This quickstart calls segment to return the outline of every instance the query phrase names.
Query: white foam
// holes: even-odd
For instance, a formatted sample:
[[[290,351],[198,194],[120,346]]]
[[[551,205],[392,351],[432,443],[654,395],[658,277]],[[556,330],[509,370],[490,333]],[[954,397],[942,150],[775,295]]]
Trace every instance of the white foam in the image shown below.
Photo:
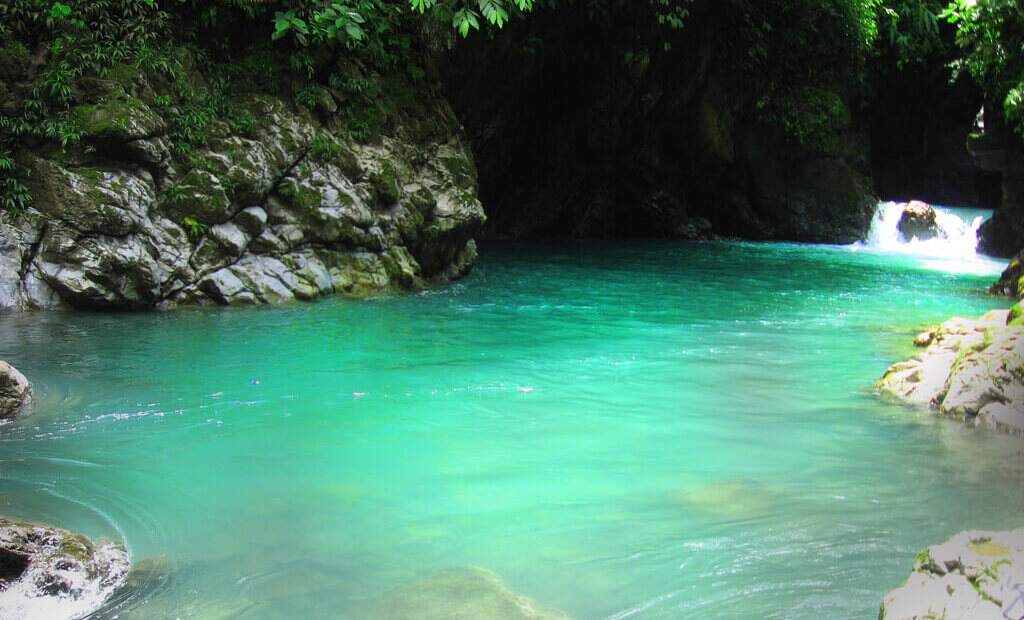
[[[978,232],[983,223],[992,216],[991,210],[953,208],[934,206],[939,234],[936,238],[924,240],[913,238],[907,240],[897,227],[906,203],[882,202],[878,206],[866,240],[851,245],[849,249],[856,251],[907,256],[919,259],[918,263],[926,269],[955,273],[970,273],[982,275],[999,274],[1005,265],[1001,262],[978,253]]]

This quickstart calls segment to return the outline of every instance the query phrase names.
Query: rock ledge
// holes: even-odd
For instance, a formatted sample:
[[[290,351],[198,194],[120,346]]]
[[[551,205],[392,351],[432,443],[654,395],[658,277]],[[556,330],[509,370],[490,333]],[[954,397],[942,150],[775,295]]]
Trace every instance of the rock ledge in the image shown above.
[[[917,358],[892,365],[877,384],[878,392],[908,403],[927,406],[971,424],[987,426],[1024,437],[1024,322],[1008,310],[993,310],[977,320],[954,318],[918,336],[914,345],[926,348]]]
[[[945,620],[1004,620],[1024,617],[1024,528],[1008,532],[987,532],[973,531],[961,532],[942,545],[933,545],[918,555],[912,573],[904,585],[885,596],[880,609],[879,620],[920,620],[941,618]]]

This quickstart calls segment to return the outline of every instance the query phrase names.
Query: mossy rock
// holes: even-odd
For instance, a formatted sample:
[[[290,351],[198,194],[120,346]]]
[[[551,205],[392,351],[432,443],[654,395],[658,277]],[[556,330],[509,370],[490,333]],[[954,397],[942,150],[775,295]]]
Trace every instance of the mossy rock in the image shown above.
[[[112,94],[104,97],[95,104],[79,106],[73,114],[83,136],[87,140],[106,142],[125,142],[163,134],[167,131],[166,122],[141,101],[128,95],[122,91],[117,91]]]
[[[203,170],[192,170],[182,177],[165,192],[161,204],[163,211],[175,221],[182,221],[187,217],[191,217],[198,221],[208,225],[224,223],[229,220],[233,212],[232,203],[219,178],[209,171]]]
[[[379,170],[371,173],[369,179],[371,185],[377,202],[383,206],[391,206],[398,202],[401,196],[401,180],[398,172],[393,164],[388,161],[383,161]]]
[[[1010,309],[1010,312],[1008,318],[1008,326],[1024,326],[1024,302],[1019,302]]]

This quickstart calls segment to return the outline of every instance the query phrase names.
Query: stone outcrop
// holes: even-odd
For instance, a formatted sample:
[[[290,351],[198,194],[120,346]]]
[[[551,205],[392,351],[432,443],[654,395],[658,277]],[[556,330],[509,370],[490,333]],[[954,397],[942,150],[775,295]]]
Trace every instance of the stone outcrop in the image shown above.
[[[918,336],[914,344],[925,349],[917,358],[895,364],[888,369],[877,385],[879,392],[912,404],[926,406],[969,423],[993,428],[1024,436],[1024,320],[1005,310],[995,310],[976,320],[954,318]]]
[[[106,541],[93,542],[84,536],[57,528],[0,518],[0,615],[7,620],[28,620],[36,618],[59,620],[84,617],[101,606],[112,593],[126,583],[130,565],[128,554],[122,546]]]
[[[930,547],[917,556],[912,573],[904,585],[885,596],[880,609],[879,620],[921,620],[941,618],[945,620],[1004,620],[1024,617],[1024,528],[1008,532],[961,532],[943,544]]]
[[[990,292],[997,295],[1004,295],[1016,299],[1020,299],[1024,298],[1024,251],[1022,251],[1013,258],[996,283],[991,287]]]
[[[234,105],[251,123],[241,130],[222,124],[209,131],[214,138],[183,155],[159,104],[158,87],[139,74],[127,82],[107,81],[73,111],[81,129],[84,148],[62,152],[39,150],[28,157],[33,207],[15,220],[0,224],[0,311],[63,306],[105,309],[145,309],[181,304],[256,304],[306,300],[333,293],[360,295],[387,288],[411,289],[428,282],[460,277],[469,270],[476,256],[474,237],[486,220],[477,195],[476,171],[453,114],[444,99],[427,88],[413,98],[381,91],[380,128],[354,139],[337,104],[346,94],[321,93],[324,100],[311,109],[277,96],[258,94],[241,95]],[[382,78],[366,75],[367,83]]]
[[[940,233],[935,211],[931,206],[919,201],[910,201],[905,208],[897,225],[898,229],[906,240],[917,239],[923,241],[938,237]]]
[[[529,598],[509,590],[497,575],[489,571],[477,568],[459,568],[442,571],[409,584],[389,594],[378,609],[369,616],[374,620],[569,620],[568,616],[559,611],[545,609]]]
[[[0,360],[0,420],[14,417],[25,410],[31,402],[32,392],[30,384],[23,374],[6,362]]]

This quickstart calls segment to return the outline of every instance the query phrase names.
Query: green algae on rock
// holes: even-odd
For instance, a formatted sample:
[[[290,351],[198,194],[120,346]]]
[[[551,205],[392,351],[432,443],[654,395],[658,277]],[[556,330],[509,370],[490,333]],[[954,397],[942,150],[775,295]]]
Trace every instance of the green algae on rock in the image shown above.
[[[926,406],[969,423],[986,426],[1024,436],[1024,326],[1013,320],[1011,312],[1006,310],[993,310],[977,320],[954,318],[915,338],[915,345],[926,348],[917,358],[892,365],[877,384],[878,391],[908,403]]]
[[[83,617],[95,611],[116,590],[126,583],[130,565],[128,553],[122,545],[104,541],[94,542],[84,536],[58,528],[0,517],[0,609],[7,620],[29,620],[36,618],[59,620]]]
[[[476,254],[473,239],[486,220],[477,195],[475,168],[458,124],[443,98],[427,89],[408,114],[399,114],[363,141],[351,137],[341,110],[314,113],[273,94],[245,94],[233,103],[252,120],[239,129],[217,120],[215,134],[201,145],[184,145],[182,136],[171,131],[167,108],[157,104],[160,81],[137,70],[120,82],[115,75],[96,86],[97,93],[74,111],[90,149],[65,153],[35,152],[29,157],[33,206],[11,221],[0,223],[0,310],[65,306],[104,309],[146,309],[184,304],[261,304],[313,299],[328,294],[364,295],[386,289],[413,289],[432,281],[456,279],[469,272]],[[194,68],[183,79],[204,80],[202,73]],[[382,106],[399,106],[383,95]]]
[[[904,585],[886,595],[881,605],[879,620],[924,620],[930,618],[942,618],[946,620],[995,620],[1020,617],[1024,611],[1024,528],[1007,532],[989,532],[969,531],[960,533],[941,545],[933,545],[918,555],[911,574]]]

